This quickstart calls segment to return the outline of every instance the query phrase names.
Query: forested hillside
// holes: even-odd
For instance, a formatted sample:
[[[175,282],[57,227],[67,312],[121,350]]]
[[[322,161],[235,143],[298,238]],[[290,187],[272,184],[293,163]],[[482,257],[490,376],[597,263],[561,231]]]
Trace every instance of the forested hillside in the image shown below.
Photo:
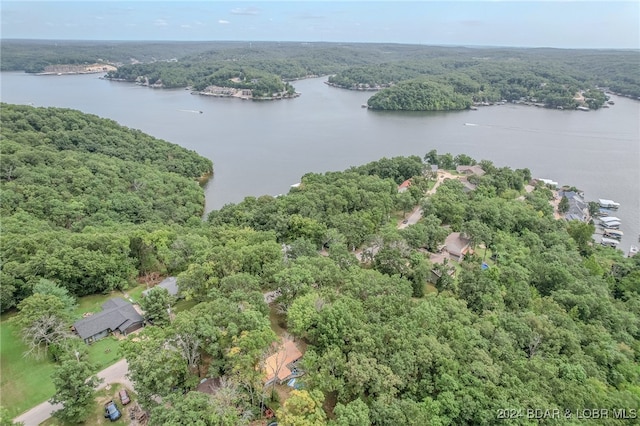
[[[271,408],[280,425],[472,425],[501,423],[506,415],[510,424],[535,424],[525,410],[556,410],[563,415],[547,424],[582,424],[576,417],[590,409],[608,410],[608,417],[590,421],[594,424],[618,424],[613,409],[635,417],[640,407],[640,257],[624,258],[620,251],[592,244],[593,225],[554,219],[550,190],[541,184],[528,194],[523,188],[532,179],[527,169],[514,170],[481,160],[483,176],[438,181],[428,163],[449,169],[477,163],[471,157],[430,152],[425,156],[386,158],[341,172],[308,173],[288,195],[253,197],[211,213],[206,221],[200,220],[202,191],[193,181],[212,166],[196,155],[100,119],[73,111],[3,105],[2,149],[2,309],[7,309],[22,300],[21,311],[57,296],[34,293],[43,278],[78,295],[124,288],[146,274],[177,275],[177,285],[190,306],[164,321],[159,320],[122,345],[139,402],[150,413],[150,424],[249,424]],[[264,384],[263,365],[281,336],[290,336],[303,349],[301,387],[285,396]],[[456,231],[468,239],[471,250],[459,260],[435,261],[447,236]],[[407,212],[419,205],[424,213],[417,223],[400,225]],[[208,394],[194,390],[204,378],[213,379],[217,390]],[[147,206],[145,217],[131,216],[140,208],[122,209],[121,205]],[[142,141],[149,153],[133,156]],[[276,300],[267,306],[263,293],[270,292]],[[397,186],[408,179],[412,184],[402,193]],[[156,312],[167,314],[164,301]]]
[[[181,147],[153,138],[139,131],[125,128],[112,121],[68,109],[40,108],[2,104],[1,125],[2,147],[0,209],[3,218],[2,247],[2,309],[6,310],[29,293],[29,286],[40,277],[60,280],[73,294],[80,295],[127,286],[135,276],[135,262],[130,255],[130,233],[140,226],[152,223],[165,224],[183,224],[203,214],[204,196],[197,180],[213,172],[211,161]]]

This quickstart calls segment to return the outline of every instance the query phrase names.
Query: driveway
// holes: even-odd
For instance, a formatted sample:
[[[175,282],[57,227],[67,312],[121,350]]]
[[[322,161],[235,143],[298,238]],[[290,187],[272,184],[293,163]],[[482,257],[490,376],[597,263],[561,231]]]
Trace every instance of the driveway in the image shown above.
[[[414,225],[421,219],[422,215],[422,211],[420,207],[419,206],[414,208],[414,209],[407,218],[402,221],[397,227],[399,229],[403,229],[410,225]]]
[[[97,373],[98,377],[105,380],[95,389],[98,390],[104,388],[108,385],[114,383],[119,383],[123,384],[129,389],[133,389],[132,384],[126,376],[128,373],[128,365],[125,359],[123,359]],[[52,404],[47,401],[33,408],[12,420],[15,422],[23,422],[25,426],[37,426],[52,416],[52,413],[62,408],[62,404]]]

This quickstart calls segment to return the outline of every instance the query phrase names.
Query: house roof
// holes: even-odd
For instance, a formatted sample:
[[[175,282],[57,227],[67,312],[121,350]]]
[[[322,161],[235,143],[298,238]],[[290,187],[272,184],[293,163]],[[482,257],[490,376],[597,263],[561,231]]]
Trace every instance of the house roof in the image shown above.
[[[463,250],[468,247],[470,240],[466,238],[462,237],[460,232],[453,232],[446,237],[445,241],[445,245],[448,252],[456,256],[460,256],[464,255]]]
[[[174,296],[178,294],[179,289],[177,283],[177,277],[168,277],[162,281],[153,288],[157,287],[164,288],[168,291],[169,295]],[[146,296],[151,289],[149,289],[142,292],[142,294]]]
[[[115,331],[117,330],[122,332],[128,328],[131,324],[144,321],[143,317],[134,309],[133,305],[121,298],[114,298],[107,301],[102,305],[103,311],[90,316],[74,323],[75,330],[82,339],[86,339],[107,330]]]
[[[288,365],[302,357],[302,353],[298,349],[294,342],[290,340],[285,340],[281,349],[274,354],[268,357],[265,361],[265,366],[264,370],[266,374],[265,382],[272,381],[277,375],[277,379],[281,381],[291,375],[291,371]]]
[[[483,170],[481,166],[477,165],[469,166],[466,165],[456,166],[456,170],[458,173],[473,174],[479,176],[483,176],[486,172]]]
[[[411,179],[408,179],[406,180],[400,184],[398,188],[400,189],[403,188],[408,188],[411,184]]]

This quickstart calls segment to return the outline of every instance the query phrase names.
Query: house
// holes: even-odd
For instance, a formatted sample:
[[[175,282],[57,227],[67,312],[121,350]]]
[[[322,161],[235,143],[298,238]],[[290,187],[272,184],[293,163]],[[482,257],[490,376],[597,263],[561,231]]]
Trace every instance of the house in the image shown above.
[[[450,258],[459,262],[463,259],[466,254],[472,252],[470,245],[470,240],[466,238],[462,237],[461,232],[453,232],[446,237],[445,241],[444,248],[449,254]]]
[[[177,277],[168,277],[152,288],[158,287],[163,288],[167,290],[170,296],[178,297],[179,289],[177,283]],[[149,289],[142,292],[143,296],[146,296],[151,289]]]
[[[467,175],[471,175],[482,176],[486,173],[479,165],[468,166],[466,165],[456,166],[456,171],[461,174]]]
[[[566,220],[578,220],[583,222],[587,222],[590,218],[589,212],[588,203],[584,201],[582,194],[578,193],[574,191],[559,191],[558,194],[559,198],[566,197],[568,201],[569,207],[567,211],[564,216]]]
[[[442,271],[439,270],[435,268],[431,269],[430,274],[429,281],[434,284],[438,282],[442,275]],[[451,277],[455,277],[456,271],[457,270],[453,267],[449,267],[451,268],[446,269],[446,273]]]
[[[111,333],[118,333],[126,335],[144,326],[144,318],[137,312],[132,304],[122,298],[114,298],[108,300],[102,304],[102,311],[98,313],[93,314],[74,323],[73,328],[78,335],[88,344],[98,340],[107,336]]]
[[[398,190],[399,193],[405,192],[411,185],[411,179],[407,179],[399,185]]]
[[[268,357],[265,361],[264,369],[265,377],[265,386],[272,384],[281,384],[293,378],[301,376],[302,372],[296,368],[296,364],[303,355],[292,340],[284,340],[282,346],[279,351]]]
[[[469,180],[465,177],[458,180],[463,184],[463,192],[467,193],[472,191],[476,189],[477,185],[468,181]]]

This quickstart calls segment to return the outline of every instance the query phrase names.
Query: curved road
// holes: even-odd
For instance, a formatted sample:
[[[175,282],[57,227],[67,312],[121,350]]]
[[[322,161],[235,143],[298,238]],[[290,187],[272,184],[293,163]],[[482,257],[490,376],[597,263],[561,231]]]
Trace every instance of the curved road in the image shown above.
[[[104,381],[95,389],[98,390],[104,388],[109,384],[116,383],[124,384],[129,389],[133,389],[132,383],[127,379],[128,369],[128,365],[125,358],[97,373],[97,376]],[[23,422],[25,426],[37,426],[49,418],[56,411],[63,407],[61,404],[52,404],[47,401],[35,407],[15,418],[13,422]]]

